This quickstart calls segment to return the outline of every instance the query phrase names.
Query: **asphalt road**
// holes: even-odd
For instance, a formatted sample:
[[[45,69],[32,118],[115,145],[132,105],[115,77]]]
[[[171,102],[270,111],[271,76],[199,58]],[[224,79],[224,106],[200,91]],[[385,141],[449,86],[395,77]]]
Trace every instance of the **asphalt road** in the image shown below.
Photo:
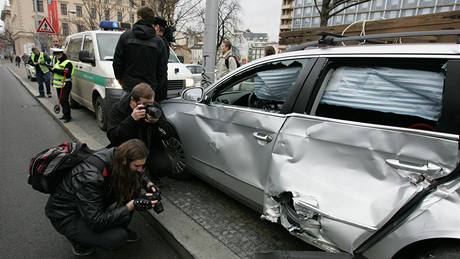
[[[35,191],[27,183],[27,174],[29,159],[36,153],[53,145],[57,145],[70,138],[40,105],[19,83],[8,71],[5,67],[0,64],[0,219],[0,258],[74,258],[70,245],[66,239],[54,230],[44,214],[44,209],[47,199],[47,195]],[[136,214],[130,227],[137,232],[141,238],[140,242],[128,245],[117,251],[109,251],[97,250],[96,254],[86,258],[179,258],[172,248],[167,245],[155,230],[148,225],[140,215]]]

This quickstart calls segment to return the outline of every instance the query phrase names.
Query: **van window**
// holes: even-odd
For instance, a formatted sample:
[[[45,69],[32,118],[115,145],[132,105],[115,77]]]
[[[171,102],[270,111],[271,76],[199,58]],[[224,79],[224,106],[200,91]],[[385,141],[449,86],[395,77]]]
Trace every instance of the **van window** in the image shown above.
[[[79,61],[78,57],[79,53],[81,47],[82,39],[81,37],[77,38],[74,38],[70,39],[67,50],[67,54],[69,59],[73,61]]]
[[[86,35],[84,39],[83,46],[83,50],[87,50],[89,52],[89,56],[92,57],[94,57],[94,48],[92,39],[91,35]]]
[[[99,51],[100,60],[113,60],[114,52],[120,36],[122,34],[114,33],[105,33],[101,34],[97,34],[98,49]]]

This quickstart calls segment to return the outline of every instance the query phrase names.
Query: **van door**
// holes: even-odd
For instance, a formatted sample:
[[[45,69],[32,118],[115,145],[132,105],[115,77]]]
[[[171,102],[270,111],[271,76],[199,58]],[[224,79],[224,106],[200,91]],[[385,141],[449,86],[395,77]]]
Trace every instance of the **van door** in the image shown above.
[[[80,71],[79,67],[81,67],[81,63],[79,60],[78,56],[81,49],[82,41],[83,37],[81,36],[71,37],[67,46],[66,52],[68,56],[69,60],[71,60],[72,64],[74,67],[74,75],[72,79],[72,89],[71,94],[72,99],[79,103],[80,104],[84,104],[82,97],[82,93],[80,89],[81,80],[80,79]]]
[[[80,85],[82,96],[84,100],[86,107],[91,110],[94,110],[93,102],[92,98],[93,88],[95,87],[94,74],[96,68],[92,64],[80,62],[80,66],[81,74],[80,81],[81,79]],[[89,51],[89,56],[93,58],[95,57],[94,50],[94,43],[92,35],[88,34],[84,36],[82,51],[83,50]]]

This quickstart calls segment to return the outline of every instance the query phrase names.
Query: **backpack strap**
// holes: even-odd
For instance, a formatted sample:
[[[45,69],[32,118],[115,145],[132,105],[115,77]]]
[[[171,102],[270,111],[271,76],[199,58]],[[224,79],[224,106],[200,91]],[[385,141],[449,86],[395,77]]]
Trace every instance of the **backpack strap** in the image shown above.
[[[90,155],[85,161],[94,166],[99,170],[97,171],[102,171],[102,175],[105,177],[109,176],[109,173],[104,161],[99,157],[96,155]]]
[[[232,55],[228,55],[230,56],[226,57],[225,62],[226,68],[229,69],[229,61],[230,57],[233,57],[235,60],[236,62],[236,58]]]

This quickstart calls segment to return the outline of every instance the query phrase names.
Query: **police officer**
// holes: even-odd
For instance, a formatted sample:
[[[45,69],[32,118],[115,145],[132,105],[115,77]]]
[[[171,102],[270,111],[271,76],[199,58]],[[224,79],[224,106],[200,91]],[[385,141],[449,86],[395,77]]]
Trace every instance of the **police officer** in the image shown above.
[[[63,115],[60,119],[65,123],[71,122],[71,112],[69,100],[69,96],[71,91],[72,85],[72,77],[74,73],[74,69],[72,64],[65,54],[62,49],[58,48],[52,48],[53,53],[57,59],[57,63],[53,66],[52,70],[53,74],[53,86],[57,91],[57,95],[63,111]]]
[[[50,58],[47,55],[42,52],[40,52],[38,48],[34,47],[32,50],[31,58],[28,63],[32,66],[34,66],[36,70],[36,77],[38,85],[39,91],[39,95],[36,97],[41,98],[45,97],[45,95],[43,87],[43,83],[45,84],[48,97],[50,98],[52,97],[51,93],[50,84],[50,75],[48,66],[51,62]]]

